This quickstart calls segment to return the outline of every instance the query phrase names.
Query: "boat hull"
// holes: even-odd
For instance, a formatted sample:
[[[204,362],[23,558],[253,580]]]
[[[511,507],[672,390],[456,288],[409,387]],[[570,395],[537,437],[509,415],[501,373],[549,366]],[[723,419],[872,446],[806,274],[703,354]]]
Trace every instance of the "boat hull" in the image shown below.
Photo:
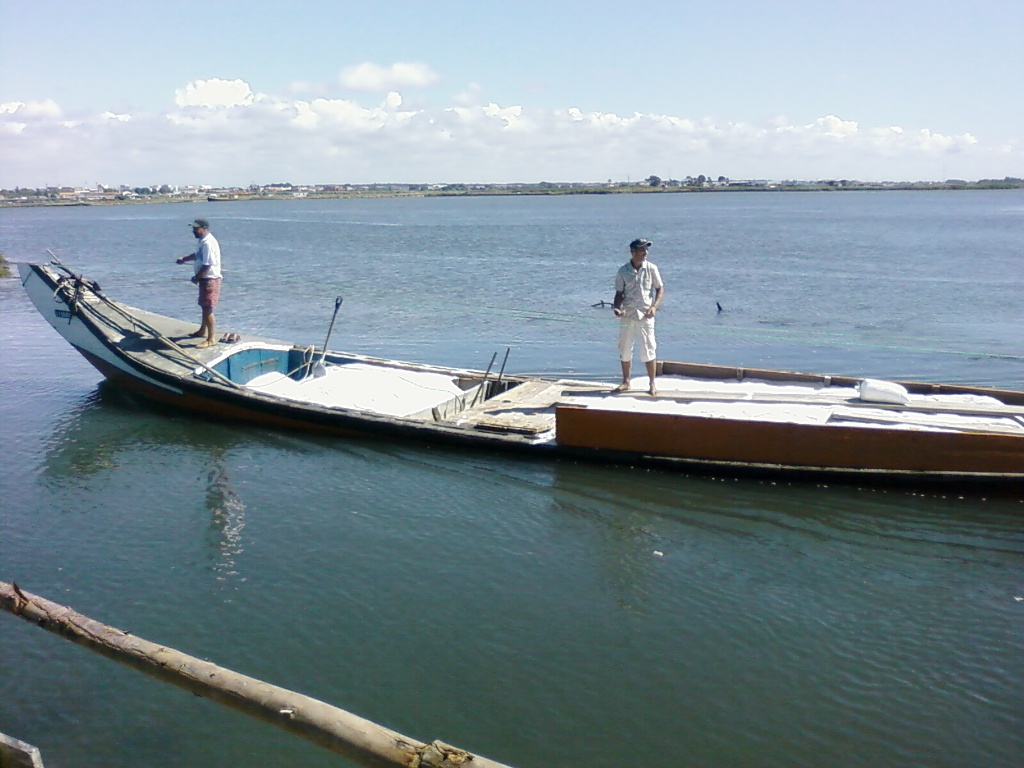
[[[199,350],[187,335],[195,325],[112,302],[98,287],[62,267],[21,264],[19,268],[27,294],[50,325],[115,386],[177,410],[267,427],[344,436],[366,436],[504,450],[536,455],[666,466],[691,472],[825,478],[876,483],[973,485],[1024,489],[1024,392],[903,381],[908,391],[927,396],[958,396],[985,402],[998,427],[979,418],[967,426],[892,425],[888,413],[867,416],[835,391],[850,392],[857,378],[667,362],[659,363],[659,376],[683,378],[701,394],[678,395],[678,401],[708,400],[710,406],[690,413],[666,411],[663,398],[609,396],[610,385],[519,376],[488,382],[488,373],[332,353],[249,336],[240,344]],[[363,366],[405,379],[423,374],[462,388],[414,412],[391,414],[360,406],[299,400],[262,389],[253,379],[275,360],[281,367],[270,372],[303,387],[314,380],[312,362],[323,358],[336,374]],[[756,400],[757,387],[797,388],[800,406],[854,409],[836,423],[819,423],[749,417],[735,406]],[[756,404],[786,405],[785,393]],[[908,411],[944,411],[942,406],[907,406]],[[985,407],[962,406],[966,419]],[[716,418],[701,414],[716,407],[724,409]],[[711,387],[734,387],[726,394],[714,394]]]
[[[558,444],[585,452],[643,455],[721,468],[746,466],[761,473],[770,470],[820,475],[846,475],[863,478],[869,474],[899,480],[929,476],[936,480],[960,478],[994,482],[1004,479],[1024,480],[1024,438],[1011,435],[876,430],[834,425],[823,426],[597,410],[572,406],[559,406],[556,412]]]

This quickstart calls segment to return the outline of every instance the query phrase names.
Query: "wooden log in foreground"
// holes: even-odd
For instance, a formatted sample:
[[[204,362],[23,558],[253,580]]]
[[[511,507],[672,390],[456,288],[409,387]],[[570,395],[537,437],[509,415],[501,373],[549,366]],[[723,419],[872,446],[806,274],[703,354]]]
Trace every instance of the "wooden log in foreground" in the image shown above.
[[[0,733],[0,768],[44,768],[38,748],[21,741]]]
[[[16,584],[0,581],[0,607],[70,641],[153,676],[277,726],[364,765],[375,767],[398,766],[405,768],[509,768],[504,765],[437,741],[425,744],[319,700],[252,678],[110,627],[63,606],[23,591]]]

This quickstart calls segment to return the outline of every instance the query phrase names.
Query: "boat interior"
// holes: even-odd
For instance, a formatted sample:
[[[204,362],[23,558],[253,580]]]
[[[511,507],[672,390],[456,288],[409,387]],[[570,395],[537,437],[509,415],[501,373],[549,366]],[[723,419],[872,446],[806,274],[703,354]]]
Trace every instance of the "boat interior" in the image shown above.
[[[211,381],[222,377],[250,392],[328,408],[351,409],[383,416],[445,423],[471,428],[531,436],[554,432],[556,404],[573,395],[607,393],[611,385],[569,380],[543,380],[485,372],[444,368],[336,353],[322,354],[312,348],[244,341],[231,347],[194,371],[194,375]]]
[[[764,371],[751,371],[667,362],[660,364],[657,397],[646,394],[646,378],[637,378],[633,392],[612,393],[612,384],[586,381],[535,379],[429,366],[335,353],[322,355],[312,348],[250,341],[232,345],[194,373],[209,380],[219,376],[254,393],[329,408],[351,409],[383,416],[436,422],[538,437],[554,431],[557,406],[573,406],[602,411],[616,411],[750,421],[892,429],[1002,433],[1024,436],[1024,407],[1006,403],[981,390],[966,388],[912,393],[902,386],[887,382]]]

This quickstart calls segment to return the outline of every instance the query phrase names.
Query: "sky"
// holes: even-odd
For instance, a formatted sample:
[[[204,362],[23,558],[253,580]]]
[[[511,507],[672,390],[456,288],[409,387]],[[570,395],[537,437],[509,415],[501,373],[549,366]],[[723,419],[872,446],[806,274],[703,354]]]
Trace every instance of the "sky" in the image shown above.
[[[263,0],[99,0],[0,0],[0,187],[199,185],[226,187],[259,184],[600,182],[695,176],[730,179],[903,181],[1024,177],[1024,3],[1019,0],[615,0],[539,1]]]

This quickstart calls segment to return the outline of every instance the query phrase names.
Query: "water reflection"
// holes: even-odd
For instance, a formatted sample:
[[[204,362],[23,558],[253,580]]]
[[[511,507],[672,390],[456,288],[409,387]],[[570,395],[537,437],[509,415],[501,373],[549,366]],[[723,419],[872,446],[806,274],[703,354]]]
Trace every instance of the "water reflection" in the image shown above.
[[[46,441],[47,448],[44,460],[44,473],[52,477],[86,478],[99,472],[115,469],[117,449],[114,443],[123,441],[124,435],[107,420],[96,417],[101,411],[103,397],[101,388],[96,388],[65,413],[56,424],[53,432]]]
[[[624,468],[609,468],[598,474],[591,468],[558,462],[553,467],[552,508],[558,515],[568,515],[570,519],[590,525],[598,524],[602,532],[596,543],[602,575],[608,583],[620,610],[631,613],[644,613],[649,599],[648,583],[655,573],[664,552],[663,536],[666,523],[651,507],[645,493],[636,494],[632,482],[637,478]],[[686,484],[688,478],[676,478]]]
[[[905,556],[935,560],[965,559],[1003,565],[1024,553],[1020,530],[1021,500],[1015,496],[990,498],[939,491],[919,491],[688,476],[665,471],[626,467],[597,468],[565,462],[552,464],[552,500],[560,513],[597,524],[606,532],[600,541],[606,569],[623,608],[643,607],[646,580],[666,563],[683,561],[700,573],[716,571],[721,563],[701,562],[697,541],[710,538],[733,541],[733,549],[757,548],[777,552],[790,567],[813,551],[818,559],[842,555],[859,561],[882,557]]]
[[[224,446],[218,445],[210,449],[211,463],[207,476],[206,507],[211,517],[211,531],[214,535],[212,545],[217,554],[213,568],[219,580],[239,576],[236,559],[243,551],[242,532],[245,526],[245,506],[241,498],[231,483]]]
[[[784,558],[805,556],[807,552],[896,553],[933,558],[979,557],[994,561],[1021,550],[1019,531],[1020,500],[962,498],[957,495],[749,480],[716,479],[642,468],[525,459],[481,452],[368,440],[341,440],[259,430],[236,424],[215,424],[190,416],[140,406],[112,388],[101,386],[56,426],[45,459],[44,478],[86,489],[90,479],[114,477],[119,482],[138,483],[140,474],[152,473],[151,492],[178,493],[181,487],[210,522],[206,552],[218,580],[241,578],[239,564],[245,546],[247,506],[241,490],[250,475],[261,480],[255,491],[261,499],[274,498],[279,509],[290,509],[296,498],[307,499],[300,513],[307,519],[345,498],[389,508],[389,488],[397,497],[431,487],[441,507],[474,505],[477,498],[501,499],[489,508],[471,513],[493,532],[539,525],[595,556],[602,578],[622,611],[643,612],[649,601],[649,583],[667,563],[685,563],[700,573],[717,572],[718,564],[701,562],[697,540],[726,537],[737,547],[789,548]]]
[[[213,425],[188,417],[161,413],[149,408],[141,408],[131,397],[104,382],[75,406],[57,425],[47,441],[42,476],[47,482],[63,485],[72,484],[87,491],[90,483],[123,470],[127,473],[116,480],[127,485],[139,480],[136,472],[156,474],[160,477],[149,482],[148,492],[160,494],[173,470],[166,461],[185,456],[190,464],[198,460],[206,467],[191,483],[175,484],[175,494],[182,487],[203,492],[202,503],[210,518],[209,553],[212,568],[218,580],[241,577],[237,561],[243,550],[246,505],[231,478],[233,449],[252,440],[253,436],[228,426]]]

